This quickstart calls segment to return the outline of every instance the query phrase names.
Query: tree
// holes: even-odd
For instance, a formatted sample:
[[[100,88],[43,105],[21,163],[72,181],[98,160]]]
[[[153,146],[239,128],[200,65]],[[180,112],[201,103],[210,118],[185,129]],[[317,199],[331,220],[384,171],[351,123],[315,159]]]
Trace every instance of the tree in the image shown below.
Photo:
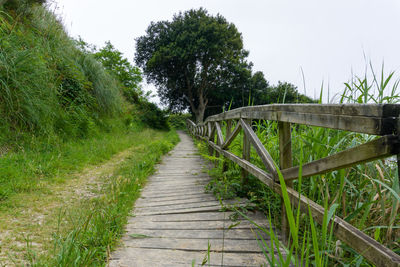
[[[191,10],[175,15],[171,21],[152,22],[148,28],[145,35],[136,39],[136,48],[135,61],[143,70],[148,81],[154,83],[158,88],[158,92],[162,102],[168,105],[171,110],[179,111],[190,108],[196,117],[197,122],[203,121],[205,109],[212,98],[221,94],[221,84],[229,84],[234,88],[236,69],[245,63],[248,52],[243,49],[243,43],[241,35],[233,24],[227,22],[225,18],[220,15],[214,16],[209,15],[205,9],[201,8],[197,10]]]
[[[120,82],[123,88],[123,93],[127,100],[132,103],[137,103],[140,96],[143,96],[143,93],[139,85],[142,80],[141,72],[139,68],[131,65],[129,61],[125,58],[123,56],[121,52],[114,48],[114,46],[108,41],[103,48],[98,51],[94,53],[95,58],[100,61],[105,68],[107,70]]]

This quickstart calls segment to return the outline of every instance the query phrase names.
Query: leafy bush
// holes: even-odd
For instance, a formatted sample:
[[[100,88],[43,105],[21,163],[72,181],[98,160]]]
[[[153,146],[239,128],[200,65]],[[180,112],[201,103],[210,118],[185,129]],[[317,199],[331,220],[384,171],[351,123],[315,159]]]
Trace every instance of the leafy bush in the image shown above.
[[[192,118],[192,116],[191,114],[187,114],[178,113],[174,114],[170,114],[168,117],[168,122],[169,126],[175,129],[179,129],[182,130],[186,129],[186,120]]]
[[[145,101],[141,101],[136,107],[137,108],[137,112],[136,114],[139,119],[144,123],[149,126],[156,129],[162,129],[164,130],[169,129],[168,123],[167,116],[166,112],[160,109],[156,104],[149,102]]]

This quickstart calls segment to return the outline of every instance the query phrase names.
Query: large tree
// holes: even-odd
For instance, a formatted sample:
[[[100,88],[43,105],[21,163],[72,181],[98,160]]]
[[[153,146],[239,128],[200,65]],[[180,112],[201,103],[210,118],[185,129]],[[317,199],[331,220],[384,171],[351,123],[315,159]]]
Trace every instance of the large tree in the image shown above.
[[[138,67],[132,66],[130,62],[125,58],[124,58],[122,53],[113,46],[110,41],[106,42],[104,47],[94,53],[95,58],[99,60],[106,69],[121,83],[123,92],[124,95],[129,102],[136,103],[138,102],[140,97],[144,95],[144,94],[140,87],[140,84],[142,80],[142,76],[140,71]]]
[[[190,108],[196,117],[197,122],[203,121],[206,107],[212,98],[221,95],[221,84],[231,84],[235,82],[239,70],[244,65],[249,66],[245,60],[248,54],[243,48],[242,37],[235,26],[220,15],[210,16],[205,9],[201,8],[197,10],[190,10],[183,13],[176,14],[171,21],[152,22],[148,28],[145,35],[137,38],[135,60],[138,66],[142,67],[147,80],[155,84],[162,102],[169,106],[171,110],[183,110]]]

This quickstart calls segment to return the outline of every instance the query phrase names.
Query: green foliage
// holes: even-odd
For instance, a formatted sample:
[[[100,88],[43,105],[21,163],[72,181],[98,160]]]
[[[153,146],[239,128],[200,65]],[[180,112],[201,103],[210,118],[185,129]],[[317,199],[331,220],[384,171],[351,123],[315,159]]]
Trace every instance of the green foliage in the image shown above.
[[[137,113],[135,114],[137,118],[138,118],[144,123],[147,125],[152,128],[165,130],[169,129],[167,114],[167,113],[159,108],[156,104],[146,101],[140,101],[136,107]]]
[[[114,119],[107,122],[108,132],[104,131],[88,139],[80,139],[64,141],[60,137],[54,136],[50,139],[41,136],[37,137],[33,137],[28,133],[20,134],[18,140],[10,140],[7,145],[0,150],[0,204],[11,196],[15,194],[40,190],[40,186],[39,182],[51,180],[56,176],[60,176],[73,171],[81,170],[85,165],[97,163],[109,158],[110,156],[132,144],[137,131],[143,128],[138,125],[133,124],[125,125],[122,119]],[[85,127],[81,120],[81,127]],[[75,119],[79,120],[79,116]]]
[[[243,62],[248,53],[243,48],[242,36],[233,24],[229,23],[221,15],[213,16],[209,15],[205,9],[201,8],[197,10],[190,10],[183,13],[176,14],[171,22],[167,21],[152,22],[145,35],[137,39],[135,60],[138,66],[142,67],[148,80],[158,85],[158,92],[163,102],[169,105],[171,110],[180,111],[189,107],[196,116],[197,121],[202,121],[205,108],[216,90],[223,81],[230,81],[235,75],[235,68]]]
[[[154,170],[154,165],[159,161],[161,156],[171,150],[180,139],[175,132],[162,133],[160,138],[158,134],[153,131],[139,133],[134,139],[137,147],[143,146],[147,149],[136,149],[129,156],[127,160],[116,170],[114,174],[105,181],[100,196],[82,203],[78,210],[68,211],[79,214],[79,218],[75,223],[74,229],[67,233],[60,232],[54,234],[54,250],[40,259],[32,261],[30,266],[103,266],[106,262],[109,251],[115,247],[118,240],[124,232],[124,226],[131,211],[134,201],[139,197],[140,191],[146,179]],[[60,218],[60,220],[65,220],[65,218]],[[155,136],[159,137],[154,140]]]
[[[45,3],[47,1],[45,0],[0,0],[0,8],[3,7],[7,10],[12,10],[20,12],[25,11],[27,11],[32,5],[37,4],[41,5]]]
[[[94,55],[96,59],[98,59],[109,72],[116,77],[123,87],[123,93],[125,97],[129,102],[134,103],[138,103],[139,97],[143,97],[143,93],[139,86],[140,82],[142,81],[142,77],[139,68],[132,66],[127,59],[123,57],[122,53],[115,49],[111,42],[106,42],[105,46],[97,51]]]
[[[188,118],[189,120],[192,116],[191,114],[177,113],[170,113],[168,117],[168,122],[169,126],[175,129],[183,130],[186,129],[186,122]]]
[[[59,134],[66,138],[85,137],[94,132],[96,125],[101,125],[104,119],[120,113],[122,109],[122,100],[117,82],[104,69],[93,56],[79,49],[74,41],[66,35],[63,27],[54,15],[41,6],[37,5],[29,5],[22,11],[17,10],[10,13],[0,12],[0,121],[2,129],[0,136],[0,144],[6,142],[11,136],[18,137],[18,133],[26,131],[36,134],[49,136]]]
[[[394,158],[383,159],[345,169],[301,179],[294,181],[293,187],[312,200],[325,207],[325,211],[322,226],[316,225],[311,216],[301,215],[297,209],[288,213],[291,226],[291,238],[293,242],[291,246],[286,247],[279,243],[276,233],[270,232],[274,252],[280,247],[285,248],[292,256],[290,261],[297,266],[330,266],[335,265],[356,266],[369,266],[365,259],[348,246],[337,241],[332,234],[332,229],[328,222],[335,216],[339,216],[356,227],[390,248],[396,253],[400,253],[399,239],[400,235],[400,190],[397,166]],[[301,125],[296,125],[292,130],[293,165],[296,166],[334,154],[344,150],[372,140],[376,137],[369,135]],[[246,196],[259,206],[263,211],[269,211],[273,215],[270,219],[276,225],[280,225],[280,198],[255,178],[251,174],[247,185],[240,184],[240,168],[234,164],[227,164],[223,170],[223,159],[218,159],[217,169],[212,172],[217,174],[215,180],[207,187],[219,195],[226,196],[233,192],[239,195]],[[381,77],[372,79],[354,79],[352,83],[348,83],[344,92],[341,96],[342,101],[361,103],[364,101],[380,103],[385,102],[396,103],[399,99],[395,93],[398,85],[398,80],[393,80],[393,72],[386,75],[382,72]],[[252,127],[275,162],[279,162],[278,126],[276,122],[253,121]],[[229,150],[236,155],[241,156],[243,146],[242,141],[243,136],[239,135],[230,146]],[[252,148],[250,157],[252,163],[263,169],[263,163]],[[289,210],[290,206],[281,180],[286,209]],[[261,239],[260,244],[265,249],[271,249],[271,242],[264,243]],[[222,130],[225,131],[226,125],[222,124]],[[202,153],[207,153],[205,145]],[[278,266],[285,266],[282,262],[278,264]]]
[[[236,81],[233,83],[222,83],[218,92],[220,93],[213,95],[206,110],[206,116],[217,114],[224,111],[245,106],[261,105],[279,103],[316,103],[316,101],[298,92],[297,87],[289,83],[279,81],[277,85],[270,85],[265,78],[263,73],[259,71],[252,74],[250,68],[245,66],[243,66],[237,71],[238,75],[235,76]]]

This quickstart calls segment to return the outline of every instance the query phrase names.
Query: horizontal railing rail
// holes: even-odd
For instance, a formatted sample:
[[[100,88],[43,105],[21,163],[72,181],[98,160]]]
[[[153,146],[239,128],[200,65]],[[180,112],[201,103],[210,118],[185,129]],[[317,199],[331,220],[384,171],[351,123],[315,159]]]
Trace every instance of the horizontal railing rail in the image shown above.
[[[275,104],[269,105],[246,107],[236,109],[208,117],[204,123],[196,124],[189,120],[187,122],[187,127],[190,133],[208,143],[210,155],[215,151],[217,155],[221,155],[242,167],[242,176],[244,180],[249,173],[256,177],[278,194],[282,196],[282,189],[279,181],[277,165],[252,128],[252,120],[269,120],[278,122],[280,165],[280,170],[287,186],[287,190],[292,206],[296,207],[300,204],[300,210],[308,214],[310,208],[313,218],[322,225],[325,211],[323,207],[293,189],[291,181],[299,177],[299,166],[292,167],[291,130],[291,124],[300,124],[381,136],[374,140],[329,156],[302,165],[302,177],[307,177],[353,166],[359,164],[400,154],[399,120],[400,112],[400,104],[330,104],[326,105],[316,104]],[[400,266],[400,256],[378,242],[338,216],[333,219],[335,235],[376,266]],[[242,130],[244,134],[243,139],[242,158],[229,151],[229,146]],[[250,144],[254,147],[264,166],[264,170],[250,162]],[[287,237],[290,230],[288,225],[284,207],[282,207],[282,234]],[[226,131],[222,131],[221,124],[226,124]]]

